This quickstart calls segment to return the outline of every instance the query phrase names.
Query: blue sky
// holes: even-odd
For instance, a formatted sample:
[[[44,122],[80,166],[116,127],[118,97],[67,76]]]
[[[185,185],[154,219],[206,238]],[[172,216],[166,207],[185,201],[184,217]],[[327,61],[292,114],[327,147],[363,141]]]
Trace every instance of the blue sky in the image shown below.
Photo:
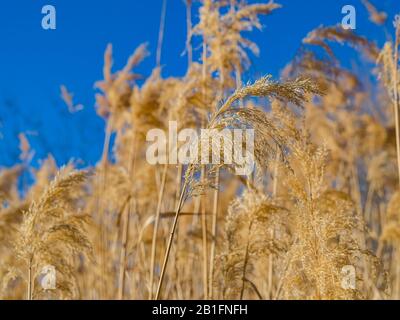
[[[137,70],[147,76],[154,66],[162,0],[96,0],[1,0],[0,8],[0,166],[11,166],[18,157],[18,132],[26,132],[32,147],[36,149],[35,163],[49,153],[53,154],[60,165],[72,158],[81,159],[84,166],[95,164],[100,157],[104,134],[104,121],[96,115],[94,107],[94,82],[102,78],[103,54],[108,42],[113,44],[115,68],[123,66],[127,58],[140,43],[148,42],[151,54]],[[248,74],[253,78],[260,75],[271,74],[278,78],[279,72],[294,55],[305,35],[318,25],[331,25],[339,23],[342,19],[341,8],[346,4],[354,5],[357,10],[357,33],[377,40],[380,45],[392,30],[391,25],[395,13],[400,13],[400,0],[376,0],[372,2],[390,15],[385,31],[369,23],[366,11],[359,0],[276,0],[284,6],[262,20],[265,25],[263,32],[256,31],[251,37],[260,46],[260,57],[252,59],[253,64]],[[187,58],[183,56],[186,34],[185,8],[183,0],[168,0],[164,44],[162,54],[163,76],[184,75]],[[41,26],[41,8],[47,4],[55,6],[57,14],[57,30],[43,30]],[[70,115],[60,96],[60,87],[63,83],[74,94],[75,102],[86,106],[83,111]],[[350,67],[353,56],[348,52],[344,52]],[[197,10],[193,8],[193,18],[197,19]]]

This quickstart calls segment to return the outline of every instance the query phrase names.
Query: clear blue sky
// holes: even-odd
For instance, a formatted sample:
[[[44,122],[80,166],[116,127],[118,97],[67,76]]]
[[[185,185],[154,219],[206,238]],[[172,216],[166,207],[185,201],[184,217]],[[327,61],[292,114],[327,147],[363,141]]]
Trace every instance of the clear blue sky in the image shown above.
[[[104,133],[104,121],[95,115],[93,82],[102,78],[103,53],[107,43],[113,43],[115,67],[121,67],[135,48],[142,42],[148,42],[152,54],[138,70],[147,76],[155,62],[155,50],[157,41],[162,0],[0,0],[0,112],[0,165],[12,165],[18,157],[18,132],[28,132],[28,137],[36,152],[34,162],[52,152],[59,164],[65,163],[72,157],[83,160],[84,165],[95,164],[100,156]],[[260,46],[260,58],[253,58],[253,66],[249,72],[253,76],[268,74],[278,76],[279,72],[293,56],[299,47],[302,38],[311,30],[320,25],[332,25],[342,21],[341,9],[344,4],[353,4],[357,10],[357,33],[376,39],[381,45],[386,37],[385,32],[369,23],[366,11],[359,0],[276,0],[284,6],[263,20],[265,27],[263,32],[256,31],[252,37]],[[185,10],[183,0],[168,0],[164,46],[162,56],[163,72],[164,76],[185,74],[187,57],[181,55],[184,49],[186,33]],[[59,88],[62,83],[75,94],[75,102],[84,104],[85,110],[70,115],[60,97]],[[57,11],[57,30],[46,30],[41,29],[41,7],[47,4],[54,5]],[[395,13],[400,13],[400,0],[371,0],[375,5],[389,13],[388,30],[392,31],[391,24]],[[198,17],[194,7],[193,16]]]

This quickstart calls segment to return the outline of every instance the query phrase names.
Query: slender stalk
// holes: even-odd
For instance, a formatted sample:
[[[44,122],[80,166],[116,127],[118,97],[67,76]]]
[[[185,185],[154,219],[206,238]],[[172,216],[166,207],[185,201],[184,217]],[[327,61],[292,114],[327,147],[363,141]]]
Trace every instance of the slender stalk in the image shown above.
[[[283,263],[284,267],[282,275],[279,280],[276,291],[275,295],[274,300],[278,300],[282,291],[283,286],[287,273],[289,269],[290,263],[291,265],[293,255],[290,254],[285,258],[286,260],[284,264]],[[297,237],[296,237],[293,242],[294,243],[296,243],[297,239]]]
[[[280,160],[280,155],[278,151],[278,147],[276,147],[276,157],[274,165],[273,174],[273,187],[272,194],[273,198],[275,198],[277,194],[278,182],[279,169],[278,164]]]
[[[184,299],[184,296],[182,282],[182,278],[184,278],[184,272],[182,272],[185,268],[181,268],[181,260],[179,254],[180,249],[182,240],[186,241],[186,238],[181,236],[180,232],[179,223],[176,230],[176,250],[174,251],[175,271],[176,280],[175,283],[177,298],[180,300]],[[176,184],[175,201],[174,206],[176,207],[179,201],[182,179],[183,164],[179,164],[177,169]]]
[[[208,266],[207,259],[208,261],[207,248],[208,248],[207,241],[207,230],[206,209],[206,194],[202,195],[202,212],[201,217],[202,239],[202,244],[203,274],[203,283],[204,299],[207,300],[208,298]],[[201,177],[204,182],[205,176],[205,166],[202,166],[201,173]]]
[[[272,254],[269,254],[268,259],[268,291],[269,299],[272,300],[273,296],[273,288],[274,288],[273,284],[274,258]],[[273,174],[273,184],[272,197],[275,199],[277,195],[278,185],[278,181],[279,169],[278,164],[280,159],[280,155],[278,151],[278,147],[276,147],[276,157],[274,165]],[[274,230],[271,230],[271,239],[274,239]]]
[[[207,246],[207,231],[206,208],[206,195],[202,195],[201,199],[202,201],[201,205],[202,205],[201,223],[202,231],[202,241],[203,275],[203,291],[204,299],[208,299],[208,266],[207,259],[208,261]],[[206,101],[207,91],[206,85],[207,71],[207,46],[206,41],[204,38],[202,48],[202,58],[203,62],[202,69],[203,93],[204,101]],[[201,170],[201,179],[203,183],[206,175],[206,169],[204,165],[202,165]]]
[[[400,186],[400,143],[399,112],[398,85],[398,63],[399,59],[398,52],[400,33],[400,27],[397,27],[396,31],[396,35],[394,55],[394,63],[395,69],[392,71],[394,72],[393,77],[393,101],[395,117],[396,142],[397,159],[397,163],[399,182]]]
[[[130,203],[125,211],[124,209],[124,217],[123,221],[121,245],[120,258],[119,280],[118,293],[118,299],[122,301],[125,287],[125,280],[126,258],[126,252],[127,244],[129,236],[129,228],[131,208],[132,206],[131,197],[128,202]],[[135,170],[136,156],[136,132],[134,132],[133,143],[133,147],[130,153],[129,162],[129,167],[128,172],[130,179],[134,174]]]
[[[122,239],[120,255],[119,279],[118,284],[118,300],[122,300],[124,298],[125,280],[126,258],[126,252],[128,236],[129,225],[130,207],[130,206],[123,211],[125,212],[123,222],[122,235]]]
[[[100,223],[100,264],[101,272],[102,276],[100,282],[100,293],[103,298],[105,298],[106,290],[105,280],[106,278],[106,248],[105,221],[104,210],[103,195],[106,185],[107,178],[108,156],[112,131],[112,119],[108,119],[106,127],[105,135],[102,154],[101,162],[100,164],[102,168],[103,172],[100,182],[101,188],[99,192],[97,192],[97,203],[99,215],[101,220]]]
[[[199,218],[201,215],[201,206],[202,198],[203,197],[199,196],[194,198],[194,202],[193,209],[194,214],[192,218],[191,227],[193,229],[195,229],[199,222]],[[190,292],[192,295],[195,290],[196,286],[196,282],[194,278],[191,274],[190,276]],[[194,271],[196,267],[197,257],[193,255],[191,258],[190,266],[191,273],[192,274],[193,269]],[[194,237],[190,237],[191,245],[191,249],[192,253],[197,251],[197,247],[196,240]]]
[[[165,163],[162,175],[162,179],[160,188],[159,193],[157,206],[154,226],[152,240],[151,254],[150,273],[150,282],[149,299],[151,300],[153,296],[153,284],[154,274],[155,262],[156,250],[157,236],[159,225],[161,208],[161,204],[162,204],[165,187],[168,165],[166,164]]]
[[[394,298],[395,299],[397,300],[400,299],[400,266],[397,262],[396,267],[396,272],[395,270],[396,279],[395,284],[396,290],[396,294]],[[399,253],[397,253],[397,258],[399,258]],[[395,260],[398,261],[398,260],[399,259]]]
[[[111,120],[110,118],[107,122],[106,128],[104,141],[103,146],[101,162],[103,166],[107,166],[106,165],[108,161],[108,155],[110,143],[110,141],[112,130],[112,125]]]
[[[212,214],[212,240],[210,252],[210,265],[209,270],[210,268],[209,281],[209,296],[211,300],[213,297],[213,286],[214,268],[215,250],[216,246],[217,228],[218,205],[219,197],[219,190],[215,188],[214,193],[213,211]],[[220,173],[218,168],[215,179],[215,183],[218,189],[220,181]]]
[[[245,287],[246,271],[248,263],[249,255],[250,237],[251,230],[253,222],[252,220],[249,225],[248,232],[248,237],[245,252],[244,262],[242,274],[242,285],[240,295],[240,300],[243,300],[244,291]]]
[[[263,298],[261,294],[256,286],[253,282],[246,278],[243,280],[250,285],[250,286],[256,294],[260,300],[263,300]]]
[[[181,186],[182,182],[182,178],[183,166],[184,165],[180,164],[178,166],[177,174],[176,185],[177,185],[176,189],[175,198],[175,207],[176,207],[179,201],[180,195]]]
[[[364,212],[364,216],[366,220],[368,223],[372,223],[373,221],[372,212],[372,208],[374,196],[375,189],[374,184],[374,182],[371,182],[368,188],[367,196],[366,201]]]
[[[32,268],[32,259],[30,259],[28,269],[28,279],[27,296],[27,300],[32,300],[33,287],[32,285],[33,281]]]
[[[273,296],[273,270],[274,272],[273,263],[273,255],[270,253],[268,257],[268,291],[269,299],[271,300]],[[271,239],[275,238],[274,237],[274,230],[271,230]]]
[[[398,176],[399,188],[400,186],[400,137],[399,108],[398,85],[398,73],[399,53],[400,27],[400,25],[397,25],[396,28],[395,44],[394,53],[394,63],[395,69],[394,67],[393,82],[393,102],[395,114],[395,120],[396,142],[397,164],[398,172]],[[398,265],[396,268],[396,283],[395,281],[397,292],[397,299],[400,295],[400,268]],[[397,256],[399,256],[399,248],[397,248]]]
[[[131,201],[131,196],[128,196],[126,200],[122,206],[121,212],[121,216],[122,216],[124,221],[124,225],[122,228],[121,250],[120,253],[120,264],[119,271],[118,286],[117,299],[122,301],[123,297],[125,280],[125,265],[126,245],[128,236],[127,234],[129,226],[129,221],[125,222],[129,217],[129,208],[125,208],[130,205]],[[124,212],[128,212],[128,216],[125,216]],[[114,256],[114,250],[112,250]]]
[[[190,67],[192,63],[193,59],[192,49],[191,40],[192,20],[191,16],[191,12],[192,0],[187,0],[185,1],[186,7],[186,16],[187,32],[187,36],[186,45],[188,57],[188,66]]]
[[[160,20],[160,26],[159,31],[157,48],[156,57],[156,63],[157,67],[160,67],[161,59],[162,47],[164,35],[165,23],[166,12],[167,4],[167,0],[163,0],[161,15]]]
[[[173,223],[170,233],[170,236],[168,241],[167,248],[164,259],[161,271],[161,273],[155,298],[155,301],[159,299],[163,282],[167,265],[168,263],[170,252],[175,232],[179,217],[179,215],[183,202],[187,186],[187,181],[185,181],[185,182],[182,189],[179,201],[177,206]]]

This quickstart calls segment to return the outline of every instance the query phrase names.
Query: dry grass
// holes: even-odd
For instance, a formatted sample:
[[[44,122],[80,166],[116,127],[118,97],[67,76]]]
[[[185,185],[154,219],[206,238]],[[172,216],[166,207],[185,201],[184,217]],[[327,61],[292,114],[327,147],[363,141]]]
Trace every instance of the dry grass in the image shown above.
[[[103,156],[96,166],[85,171],[77,171],[73,163],[59,169],[50,155],[37,170],[30,166],[33,153],[27,136],[20,134],[20,163],[0,171],[0,297],[4,299],[286,299],[400,299],[400,155],[398,51],[400,32],[399,20],[395,20],[393,38],[380,49],[370,40],[337,26],[316,28],[305,38],[297,55],[286,67],[279,82],[267,76],[244,85],[241,78],[251,63],[249,55],[258,53],[258,47],[246,38],[246,32],[261,28],[263,16],[279,13],[280,5],[273,2],[248,5],[243,1],[222,1],[202,0],[197,24],[192,23],[192,1],[187,1],[187,39],[188,69],[184,77],[163,78],[160,67],[165,7],[164,1],[156,66],[140,86],[133,69],[148,55],[146,45],[139,46],[121,71],[112,70],[112,46],[108,45],[104,58],[104,79],[96,83],[99,92],[96,97],[98,113],[106,122]],[[242,128],[254,129],[256,169],[251,176],[236,176],[230,163],[215,165],[150,165],[146,160],[146,132],[154,128],[167,129],[169,120],[177,120],[179,128],[207,129]],[[331,42],[355,48],[360,56],[376,63],[377,83],[366,83],[368,70],[359,67],[357,74],[342,67]],[[45,290],[40,286],[41,270],[47,264],[57,268],[56,290]],[[355,288],[343,287],[343,269],[346,265],[355,269]],[[382,25],[388,16],[363,0],[375,24]],[[63,85],[62,96],[71,112],[80,110]],[[113,161],[109,160],[110,138],[113,133],[117,136],[113,148]],[[190,46],[195,36],[202,44],[200,52]],[[26,184],[22,176],[31,174],[35,183]],[[323,50],[318,55],[315,50],[319,45]]]

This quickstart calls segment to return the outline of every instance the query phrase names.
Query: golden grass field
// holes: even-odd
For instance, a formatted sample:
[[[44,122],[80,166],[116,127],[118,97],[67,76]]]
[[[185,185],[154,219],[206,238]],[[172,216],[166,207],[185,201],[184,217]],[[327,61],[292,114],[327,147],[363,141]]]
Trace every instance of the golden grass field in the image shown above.
[[[146,79],[139,81],[134,69],[148,54],[146,45],[139,46],[121,70],[113,70],[112,45],[108,46],[104,56],[103,79],[95,83],[100,92],[96,97],[97,113],[106,123],[102,157],[96,166],[78,170],[74,161],[59,168],[51,155],[37,168],[30,165],[31,149],[27,137],[20,133],[20,162],[0,172],[0,299],[7,299],[396,299],[400,299],[400,203],[399,60],[400,18],[395,19],[384,47],[376,47],[375,42],[340,26],[323,26],[310,31],[293,61],[289,61],[278,79],[266,76],[245,84],[243,77],[258,46],[246,38],[250,31],[260,28],[271,12],[279,16],[279,4],[272,2],[248,5],[242,1],[202,1],[197,24],[192,23],[191,1],[187,0],[187,48],[188,68],[185,76],[162,78],[160,64],[161,45],[157,53],[158,64]],[[146,158],[148,130],[155,128],[167,129],[170,121],[177,121],[179,128],[207,129],[250,128],[255,132],[254,152],[256,168],[250,176],[234,175],[231,164],[222,163],[218,165],[149,164]],[[364,61],[374,64],[373,73],[375,81],[368,81],[371,70],[359,66],[356,72],[346,69],[336,54],[337,43],[350,47]],[[56,272],[55,287],[47,290],[43,285],[45,266],[53,266]],[[364,0],[370,14],[371,23],[381,25],[388,17]],[[34,180],[21,196],[18,182],[23,172],[32,174]],[[71,111],[76,107],[69,92],[62,86],[62,96]],[[200,59],[194,59],[193,50],[200,50]],[[191,44],[194,38],[201,43],[198,49]]]

